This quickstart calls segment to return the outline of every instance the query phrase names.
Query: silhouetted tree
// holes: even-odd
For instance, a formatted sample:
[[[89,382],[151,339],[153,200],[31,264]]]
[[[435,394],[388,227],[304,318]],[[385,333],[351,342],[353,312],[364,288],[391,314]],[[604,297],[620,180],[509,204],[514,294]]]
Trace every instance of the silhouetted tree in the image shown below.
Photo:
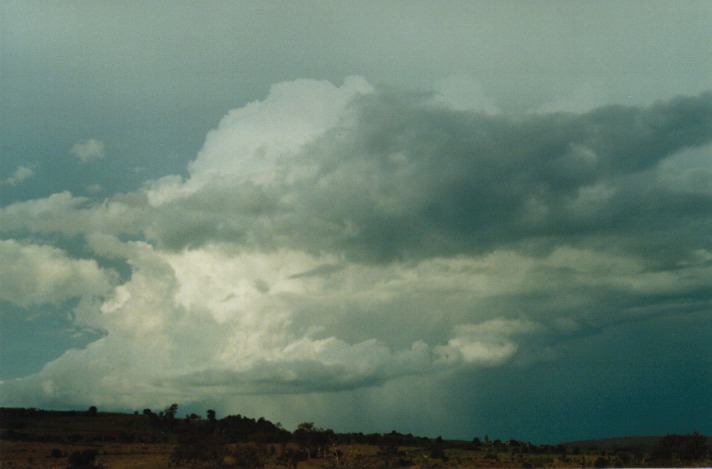
[[[206,411],[207,418],[210,422],[211,420],[211,422],[216,420],[216,414],[215,410],[210,409]]]
[[[298,425],[297,429],[293,433],[293,437],[303,450],[307,452],[308,458],[316,456],[320,454],[324,457],[328,448],[331,446],[331,438],[336,439],[333,430],[326,430],[314,426],[313,422],[305,422]]]
[[[175,417],[177,413],[178,408],[178,404],[172,403],[169,407],[164,410],[164,414],[167,419],[172,421]]]

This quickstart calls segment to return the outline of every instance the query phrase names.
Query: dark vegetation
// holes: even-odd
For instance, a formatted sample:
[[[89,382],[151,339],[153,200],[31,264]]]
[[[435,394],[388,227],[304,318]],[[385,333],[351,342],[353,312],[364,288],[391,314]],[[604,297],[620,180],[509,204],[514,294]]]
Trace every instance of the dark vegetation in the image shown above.
[[[487,436],[466,441],[455,441],[401,434],[395,431],[384,434],[340,433],[318,427],[311,423],[303,423],[291,432],[263,418],[255,419],[235,414],[217,419],[215,411],[207,410],[205,417],[194,414],[179,418],[178,405],[174,404],[157,413],[149,409],[129,414],[99,412],[94,406],[85,411],[49,411],[33,409],[0,408],[0,468],[47,467],[75,469],[164,467],[205,468],[292,468],[303,467],[342,468],[413,467],[421,468],[474,467],[702,467],[712,464],[709,438],[698,434],[636,437],[573,442],[554,445],[538,445],[516,440],[490,440]],[[20,458],[19,448],[25,448]]]

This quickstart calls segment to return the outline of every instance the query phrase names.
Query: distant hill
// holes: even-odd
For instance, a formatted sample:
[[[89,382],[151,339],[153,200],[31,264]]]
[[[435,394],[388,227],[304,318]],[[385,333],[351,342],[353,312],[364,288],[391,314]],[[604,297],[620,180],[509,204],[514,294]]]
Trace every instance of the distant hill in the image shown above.
[[[646,451],[650,451],[662,436],[627,436],[623,437],[614,437],[586,440],[580,440],[560,443],[568,449],[579,448],[583,450],[596,449],[606,451],[611,451],[625,448]]]
[[[656,436],[635,436],[615,437],[586,440],[582,440],[560,443],[568,450],[576,448],[583,450],[597,450],[611,452],[617,450],[636,450],[644,452],[650,452],[653,448],[660,440],[664,435]],[[708,445],[712,446],[712,437],[707,437]]]

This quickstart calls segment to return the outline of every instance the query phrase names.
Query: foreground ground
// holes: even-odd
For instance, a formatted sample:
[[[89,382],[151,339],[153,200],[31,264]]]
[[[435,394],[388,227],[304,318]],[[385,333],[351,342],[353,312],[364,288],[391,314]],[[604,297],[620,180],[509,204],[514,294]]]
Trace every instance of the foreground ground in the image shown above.
[[[191,462],[175,463],[172,459],[176,445],[163,443],[153,444],[134,444],[122,443],[100,444],[68,444],[3,441],[0,447],[0,468],[5,469],[35,468],[62,469],[69,467],[69,454],[91,450],[97,451],[95,466],[109,469],[153,469],[183,467],[255,467],[274,468],[297,467],[301,469],[342,467],[347,468],[372,468],[389,467],[424,468],[541,467],[614,467],[619,461],[606,460],[605,466],[598,462],[599,454],[586,454],[574,456],[566,456],[550,454],[532,455],[513,454],[509,452],[477,451],[457,449],[449,449],[434,458],[427,449],[416,447],[400,447],[391,455],[384,454],[383,450],[377,446],[358,444],[339,445],[339,458],[327,451],[310,459],[291,462],[282,457],[278,445],[270,446],[262,459],[263,466],[246,466],[227,455],[219,466],[212,463]]]

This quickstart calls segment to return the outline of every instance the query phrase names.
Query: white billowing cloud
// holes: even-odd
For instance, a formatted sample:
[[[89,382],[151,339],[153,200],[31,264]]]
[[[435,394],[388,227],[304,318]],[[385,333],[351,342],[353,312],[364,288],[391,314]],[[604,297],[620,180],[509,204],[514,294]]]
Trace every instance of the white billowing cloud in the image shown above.
[[[447,345],[435,347],[435,352],[441,362],[462,361],[466,363],[489,365],[499,365],[513,356],[517,350],[517,344],[510,338],[518,334],[536,332],[542,327],[538,324],[522,320],[511,320],[493,319],[480,324],[468,325],[458,325],[455,329],[455,336],[448,341]]]
[[[318,267],[338,259],[317,258],[298,252],[282,251],[271,254],[230,252],[230,246],[215,246],[178,253],[163,253],[144,243],[125,243],[97,234],[91,236],[93,246],[104,246],[103,254],[119,253],[121,244],[134,272],[129,280],[116,288],[97,312],[86,311],[76,317],[80,325],[106,330],[109,334],[82,350],[71,351],[46,367],[39,375],[6,386],[10,394],[33,383],[41,399],[69,399],[78,403],[88,400],[116,405],[135,405],[136,400],[166,399],[182,391],[182,400],[210,395],[227,385],[236,393],[295,392],[323,389],[348,389],[377,384],[402,376],[427,373],[445,365],[502,363],[513,355],[516,345],[510,340],[504,346],[496,341],[467,346],[462,331],[477,331],[479,326],[457,330],[448,347],[461,347],[461,355],[436,364],[431,346],[416,337],[412,327],[401,327],[402,339],[411,340],[411,345],[398,350],[374,338],[351,342],[338,337],[329,320],[329,310],[304,323],[302,307],[327,303],[332,309],[342,302],[352,304],[354,315],[375,302],[382,315],[392,314],[385,308],[413,294],[433,271],[425,266],[420,274],[394,267],[384,272],[365,266],[350,265],[333,280],[322,275]],[[468,279],[456,279],[464,269],[460,262],[446,267],[441,260],[442,284],[430,286],[436,291],[448,283],[465,284]],[[525,330],[513,321],[513,333],[506,332],[507,322],[495,329],[505,338]],[[80,377],[70,373],[79,366],[84,370]],[[479,356],[473,356],[472,347],[478,347]],[[486,322],[481,328],[493,330]]]
[[[494,330],[489,324],[456,330],[448,348],[461,347],[461,355],[446,361],[435,359],[431,346],[414,336],[412,327],[402,327],[401,336],[412,343],[398,350],[382,340],[371,338],[353,342],[340,338],[329,322],[329,311],[304,323],[300,306],[327,302],[333,309],[340,301],[355,303],[350,314],[359,314],[359,303],[373,301],[385,307],[395,298],[407,297],[420,281],[402,271],[400,280],[386,286],[394,272],[374,278],[369,267],[350,266],[335,283],[315,275],[294,275],[314,271],[325,261],[299,252],[282,251],[271,254],[230,252],[230,247],[214,246],[178,253],[164,253],[142,242],[124,243],[133,274],[127,282],[118,286],[97,311],[85,310],[76,316],[79,325],[105,330],[108,334],[82,350],[73,350],[46,366],[39,374],[5,386],[10,396],[32,385],[41,400],[61,399],[79,403],[85,401],[127,406],[171,396],[184,400],[207,398],[229,385],[232,392],[250,394],[265,392],[291,393],[329,389],[350,389],[380,384],[399,377],[431,373],[444,365],[454,367],[464,364],[490,364],[504,362],[514,354],[514,342],[508,341],[503,352],[501,343],[485,341],[473,346],[464,344],[462,330]],[[512,322],[512,332],[507,332],[508,322],[495,328],[504,338],[527,331],[519,324]],[[106,235],[93,235],[91,244],[106,246],[120,241],[106,239]],[[373,299],[362,293],[374,286]],[[84,369],[80,377],[70,373],[78,367]],[[472,347],[478,347],[479,356],[473,356]]]
[[[145,195],[138,193],[117,196],[100,202],[94,202],[86,197],[73,196],[70,192],[64,191],[45,198],[23,201],[0,208],[0,230],[5,232],[28,231],[36,233],[58,233],[68,236],[94,232],[118,234],[123,233],[135,234],[147,224],[145,209],[147,204]]]
[[[301,80],[273,85],[267,98],[261,101],[252,102],[241,108],[230,111],[221,121],[218,128],[208,133],[206,140],[196,159],[189,167],[191,177],[188,184],[179,189],[174,178],[168,178],[149,192],[149,199],[153,205],[158,205],[181,193],[190,193],[209,183],[226,179],[235,182],[250,180],[261,185],[274,183],[284,176],[280,164],[298,152],[306,144],[338,124],[346,115],[350,101],[358,95],[372,92],[374,88],[361,77],[348,77],[340,88],[327,81]]]
[[[86,228],[85,220],[79,215],[82,207],[89,200],[85,198],[74,198],[69,192],[55,193],[43,199],[24,201],[15,203],[0,209],[0,219],[3,230],[30,230],[36,232],[56,232],[76,234]]]
[[[85,139],[76,142],[71,148],[70,152],[83,163],[94,161],[105,157],[104,143],[100,140],[93,138]]]
[[[12,185],[10,186],[21,184],[35,175],[34,171],[31,167],[24,165],[20,165],[15,171],[12,175],[1,182],[1,184],[8,185]]]
[[[175,304],[174,297],[178,287],[171,268],[151,246],[141,242],[130,242],[123,245],[133,272],[130,279],[116,288],[98,308],[81,310],[76,316],[79,325],[107,331],[107,335],[80,350],[70,350],[56,360],[49,363],[37,374],[18,381],[3,383],[11,399],[26,392],[39,402],[94,402],[129,407],[139,402],[154,405],[162,404],[167,396],[178,398],[174,392],[160,383],[172,373],[193,369],[198,362],[209,366],[208,359],[222,341],[220,328],[207,317],[192,316]],[[95,246],[112,244],[104,235],[94,235],[92,242]],[[118,246],[111,246],[109,252],[118,253]]]
[[[73,259],[66,252],[50,246],[20,243],[14,240],[0,240],[0,258],[3,266],[0,272],[0,299],[12,302],[24,307],[36,306],[46,303],[57,303],[70,298],[97,295],[107,295],[111,290],[114,276],[110,271],[102,270],[94,260],[84,259]]]
[[[563,248],[543,257],[500,251],[480,257],[438,258],[411,265],[397,263],[386,266],[340,264],[340,259],[284,249],[273,253],[241,251],[230,245],[211,245],[179,252],[165,252],[142,242],[123,242],[104,234],[93,234],[90,244],[105,256],[126,256],[133,272],[129,280],[115,288],[99,308],[82,310],[77,316],[78,325],[105,330],[108,334],[81,350],[73,350],[46,366],[39,374],[3,385],[3,392],[14,398],[29,393],[42,402],[53,399],[80,404],[88,401],[114,406],[165,405],[166,401],[188,402],[213,399],[228,391],[232,395],[285,394],[347,390],[380,385],[411,376],[431,375],[464,367],[500,366],[516,358],[523,344],[556,330],[578,331],[580,321],[613,321],[617,318],[591,318],[575,312],[575,302],[567,302],[563,291],[580,296],[581,289],[601,289],[601,294],[623,290],[642,295],[702,286],[712,272],[707,255],[695,254],[696,261],[680,270],[677,280],[666,274],[658,280],[637,261],[575,248]],[[533,296],[556,297],[559,303],[526,302],[527,319],[511,312],[525,306],[513,302],[492,310],[491,300]],[[527,353],[545,354],[528,345]],[[83,369],[79,377],[72,370]]]

